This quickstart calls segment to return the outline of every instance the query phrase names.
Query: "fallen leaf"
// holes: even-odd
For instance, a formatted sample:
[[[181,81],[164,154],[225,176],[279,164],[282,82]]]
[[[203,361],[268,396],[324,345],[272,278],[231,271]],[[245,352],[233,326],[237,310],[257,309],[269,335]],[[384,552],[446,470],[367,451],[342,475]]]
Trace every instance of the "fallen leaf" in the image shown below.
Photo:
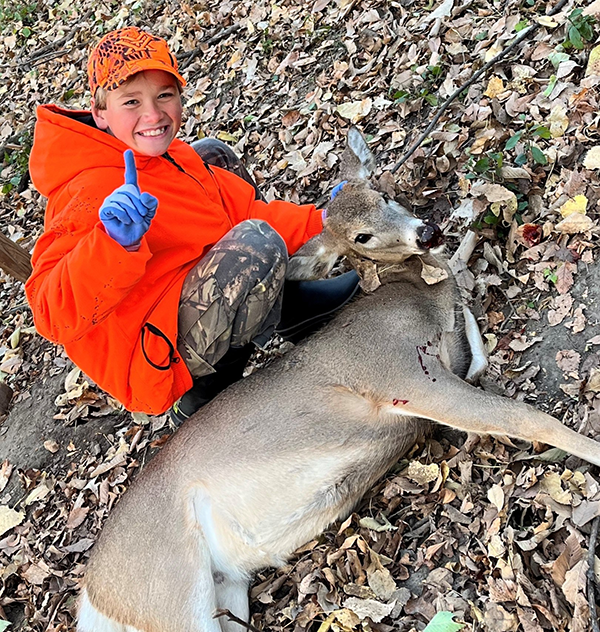
[[[392,524],[383,517],[386,522],[383,525],[373,518],[369,517],[359,519],[359,524],[364,527],[373,530],[377,532],[381,532],[397,530],[399,528]]]
[[[41,586],[46,578],[50,575],[49,571],[41,567],[37,564],[31,564],[28,569],[20,574],[31,584]]]
[[[575,605],[577,600],[577,593],[584,590],[586,583],[586,575],[588,564],[586,559],[582,559],[572,568],[565,573],[565,580],[561,587],[563,593],[571,605]]]
[[[371,573],[367,572],[367,576],[368,584],[378,598],[386,601],[391,598],[392,594],[397,589],[396,583],[391,574],[385,567],[380,569],[377,569]]]
[[[573,213],[557,224],[555,228],[558,231],[565,234],[571,234],[584,233],[588,231],[592,228],[594,223],[591,218],[586,215],[583,215],[579,213]]]
[[[585,76],[600,75],[600,45],[593,48],[590,52],[586,69]]]
[[[440,473],[439,465],[435,463],[428,465],[423,464],[417,461],[412,461],[409,465],[405,475],[419,485],[424,487],[429,483],[437,480]]]
[[[21,523],[25,516],[25,512],[17,511],[5,505],[0,505],[0,536]]]
[[[503,489],[497,484],[494,484],[488,491],[487,495],[489,500],[498,510],[500,512],[504,506],[505,496]]]
[[[497,96],[505,91],[503,80],[499,77],[493,76],[488,80],[488,85],[484,93],[484,95],[490,98],[496,98]]]
[[[45,449],[52,453],[56,453],[60,448],[59,444],[54,440],[46,440],[43,445]]]
[[[356,123],[367,116],[370,112],[372,107],[372,100],[368,97],[360,101],[347,102],[340,105],[335,110],[344,118],[349,119],[352,123]]]
[[[593,368],[588,379],[586,383],[585,390],[590,392],[594,392],[596,393],[600,392],[600,368]]]
[[[448,272],[443,268],[430,265],[422,262],[421,278],[429,285],[436,284],[448,278]]]
[[[465,627],[465,624],[455,622],[453,619],[454,613],[446,611],[439,611],[431,620],[424,630],[424,632],[457,632]]]
[[[486,630],[489,630],[495,632],[516,632],[519,624],[516,615],[507,611],[499,604],[491,602],[486,605],[486,610],[483,622]]]
[[[588,199],[583,195],[578,195],[571,199],[570,199],[561,206],[559,210],[563,218],[566,218],[571,215],[575,213],[585,215],[587,207]]]
[[[568,491],[563,489],[561,477],[555,472],[547,472],[540,482],[540,486],[542,490],[549,494],[552,499],[561,504],[566,505],[570,505],[572,501],[572,494]]]
[[[548,118],[549,128],[551,134],[553,138],[561,137],[567,129],[569,125],[569,118],[568,118],[566,109],[562,104],[554,107],[551,112]]]
[[[583,162],[583,166],[587,169],[600,169],[600,146],[590,148],[585,157]],[[598,48],[600,52],[600,45]]]
[[[503,166],[500,170],[501,178],[510,180],[517,179],[522,179],[531,180],[531,175],[527,169],[520,167]]]
[[[350,597],[343,602],[343,606],[353,612],[362,620],[369,618],[375,623],[379,623],[384,618],[390,614],[394,607],[395,601],[388,604],[384,604],[378,601],[370,599],[361,599],[354,597]]]
[[[4,490],[7,485],[13,470],[13,467],[8,460],[5,460],[0,468],[0,492]]]
[[[556,355],[556,362],[559,368],[564,372],[575,372],[579,369],[579,365],[581,360],[580,354],[573,350],[559,350]]]

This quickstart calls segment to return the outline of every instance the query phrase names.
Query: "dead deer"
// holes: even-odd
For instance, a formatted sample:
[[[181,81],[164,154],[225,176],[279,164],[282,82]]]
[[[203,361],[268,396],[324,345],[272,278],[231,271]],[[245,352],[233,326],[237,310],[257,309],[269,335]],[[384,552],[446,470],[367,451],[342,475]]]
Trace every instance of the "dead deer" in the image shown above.
[[[351,302],[331,323],[272,364],[230,387],[186,422],[136,480],[110,515],[90,558],[84,582],[77,629],[82,632],[242,632],[239,624],[213,618],[216,608],[227,609],[242,620],[248,620],[248,584],[253,573],[264,567],[282,565],[295,549],[350,512],[359,499],[396,460],[428,432],[431,420],[463,430],[547,442],[600,466],[600,444],[565,427],[560,422],[526,404],[479,390],[461,379],[480,371],[484,359],[475,321],[462,308],[455,283],[439,247],[439,229],[414,217],[407,209],[372,190],[366,182],[374,161],[361,134],[352,130],[343,159],[342,177],[350,180],[330,205],[323,232],[305,245],[288,266],[293,279],[326,275],[339,255],[347,255],[360,272],[365,290],[378,289]],[[423,277],[438,275],[439,283],[427,284]]]

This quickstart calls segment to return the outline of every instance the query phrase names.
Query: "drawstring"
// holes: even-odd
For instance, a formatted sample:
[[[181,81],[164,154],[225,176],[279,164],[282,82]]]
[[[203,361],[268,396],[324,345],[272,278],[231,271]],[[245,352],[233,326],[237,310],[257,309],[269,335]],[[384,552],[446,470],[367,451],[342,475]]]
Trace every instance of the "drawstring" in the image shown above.
[[[158,328],[150,323],[145,323],[141,331],[141,343],[143,355],[148,363],[154,368],[162,371],[169,370],[171,363],[179,363],[179,358],[175,356],[175,349],[172,343],[166,335]],[[145,349],[145,337],[146,329],[151,333],[163,339],[167,343],[169,350],[169,360],[166,365],[159,365],[155,363],[149,358]]]

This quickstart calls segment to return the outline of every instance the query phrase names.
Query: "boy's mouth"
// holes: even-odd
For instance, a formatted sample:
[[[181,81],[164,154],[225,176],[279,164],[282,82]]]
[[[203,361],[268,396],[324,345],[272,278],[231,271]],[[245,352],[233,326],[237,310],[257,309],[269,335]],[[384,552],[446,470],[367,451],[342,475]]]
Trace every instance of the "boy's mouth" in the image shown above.
[[[147,130],[138,132],[138,134],[144,137],[154,137],[162,135],[167,132],[168,126],[163,126],[163,127],[152,130]]]

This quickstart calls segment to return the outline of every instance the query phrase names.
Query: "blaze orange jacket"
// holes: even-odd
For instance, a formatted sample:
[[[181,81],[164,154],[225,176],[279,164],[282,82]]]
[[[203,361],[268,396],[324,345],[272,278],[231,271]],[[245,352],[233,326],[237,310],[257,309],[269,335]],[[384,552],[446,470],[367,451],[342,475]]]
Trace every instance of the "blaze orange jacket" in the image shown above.
[[[32,256],[33,272],[26,284],[26,294],[33,312],[36,328],[41,335],[63,346],[74,363],[129,410],[159,415],[192,386],[191,375],[177,352],[177,324],[180,293],[186,274],[212,246],[239,222],[252,218],[264,219],[285,239],[290,255],[322,228],[321,213],[312,205],[300,206],[281,201],[268,202],[256,201],[253,187],[230,172],[211,166],[209,171],[195,151],[182,141],[174,140],[165,156],[155,157],[135,154],[140,190],[149,192],[159,200],[158,210],[137,252],[128,252],[108,235],[99,219],[99,208],[106,197],[124,182],[124,143],[94,126],[90,112],[65,110],[51,105],[39,106],[29,170],[36,189],[48,199],[44,232],[38,240]]]

